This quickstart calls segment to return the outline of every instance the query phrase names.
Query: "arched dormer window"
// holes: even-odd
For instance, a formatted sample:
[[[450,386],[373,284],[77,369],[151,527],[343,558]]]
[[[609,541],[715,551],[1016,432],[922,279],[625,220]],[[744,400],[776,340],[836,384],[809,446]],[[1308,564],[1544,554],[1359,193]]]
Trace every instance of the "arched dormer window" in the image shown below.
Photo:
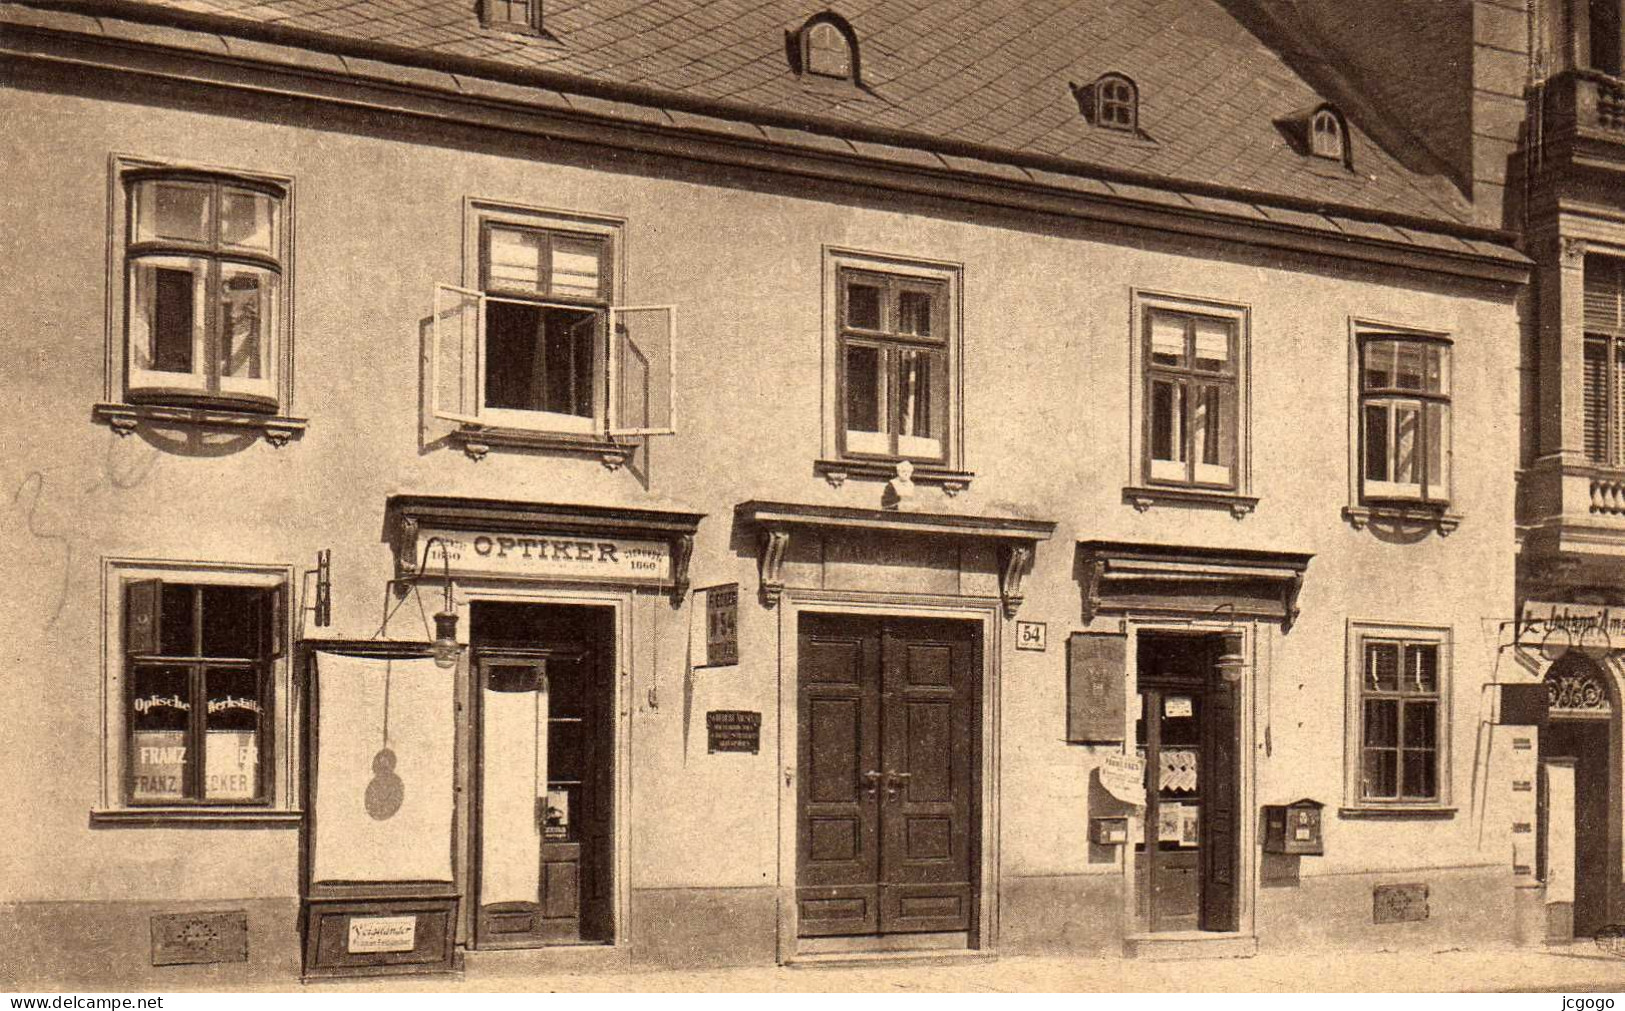
[[[1137,88],[1133,81],[1121,74],[1109,73],[1098,78],[1094,86],[1095,109],[1094,123],[1104,127],[1133,132],[1138,126],[1138,101]]]
[[[1310,152],[1319,157],[1342,161],[1346,160],[1346,138],[1340,117],[1330,106],[1319,108],[1312,114],[1309,124],[1308,138]]]
[[[795,35],[794,55],[798,62],[797,72],[820,78],[855,83],[859,82],[859,58],[857,38],[850,24],[843,18],[832,12],[826,11],[809,18]]]

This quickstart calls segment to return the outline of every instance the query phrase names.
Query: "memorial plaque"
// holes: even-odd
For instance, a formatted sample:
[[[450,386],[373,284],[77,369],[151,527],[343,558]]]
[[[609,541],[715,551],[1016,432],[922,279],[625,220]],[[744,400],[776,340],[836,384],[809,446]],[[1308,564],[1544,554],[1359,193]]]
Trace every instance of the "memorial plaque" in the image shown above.
[[[1416,883],[1412,884],[1378,885],[1373,888],[1373,922],[1378,924],[1423,921],[1429,918],[1428,885]]]
[[[760,728],[761,716],[760,712],[723,710],[707,712],[708,753],[758,753],[760,746]]]
[[[233,962],[245,962],[248,958],[248,935],[246,910],[153,915],[150,922],[151,946],[151,964],[155,966]]]

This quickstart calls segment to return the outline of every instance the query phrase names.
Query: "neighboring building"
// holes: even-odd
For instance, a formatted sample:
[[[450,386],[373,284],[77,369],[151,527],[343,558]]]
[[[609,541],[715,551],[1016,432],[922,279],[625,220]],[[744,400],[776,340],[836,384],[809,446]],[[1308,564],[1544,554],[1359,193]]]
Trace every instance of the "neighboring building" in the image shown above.
[[[1496,684],[1511,680],[1498,626],[1513,604],[1522,320],[1530,265],[1471,186],[1416,159],[1349,81],[1311,82],[1262,14],[1200,0],[882,3],[851,11],[793,4],[269,1],[1,3],[5,304],[8,551],[5,803],[13,818],[0,919],[18,979],[132,979],[176,987],[484,960],[528,967],[788,961],[919,950],[1171,955],[1531,941],[1531,860],[1506,811],[1534,798],[1504,768]],[[1144,813],[1133,805],[1137,760],[1151,769]]]

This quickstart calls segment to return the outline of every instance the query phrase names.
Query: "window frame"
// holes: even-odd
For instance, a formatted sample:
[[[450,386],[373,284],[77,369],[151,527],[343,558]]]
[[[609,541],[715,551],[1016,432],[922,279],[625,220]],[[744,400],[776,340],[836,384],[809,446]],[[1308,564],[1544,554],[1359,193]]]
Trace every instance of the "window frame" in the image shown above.
[[[1131,133],[1138,132],[1138,86],[1132,79],[1120,73],[1108,72],[1097,78],[1094,87],[1094,123],[1104,128]],[[1108,92],[1112,86],[1120,86],[1127,89],[1127,99],[1109,97]],[[1121,108],[1127,110],[1128,117],[1126,123],[1115,116],[1108,116],[1108,108]]]
[[[1347,146],[1346,133],[1340,116],[1328,107],[1322,107],[1313,112],[1309,118],[1307,126],[1307,137],[1310,153],[1317,157],[1340,162],[1345,161]],[[1331,149],[1323,149],[1320,139],[1323,135],[1327,137]],[[1321,130],[1322,124],[1330,125],[1330,130]]]
[[[293,177],[259,170],[115,153],[109,156],[104,375],[103,398],[92,415],[125,436],[146,420],[255,430],[279,448],[306,428],[305,419],[294,417],[297,188]],[[209,377],[219,345],[217,312],[207,311],[203,369],[206,387],[142,392],[132,387],[133,262],[164,256],[203,259],[209,263],[207,291],[214,292],[221,262],[273,271],[279,279],[273,303],[276,318],[269,335],[274,345],[267,360],[274,374],[271,397],[220,391],[218,377]],[[211,207],[218,207],[220,188],[230,186],[274,196],[280,201],[274,248],[268,255],[244,249],[222,250],[183,240],[136,241],[134,190],[141,181],[167,178],[205,181],[212,185]]]
[[[102,770],[100,796],[91,821],[100,824],[251,822],[297,824],[299,757],[295,748],[302,705],[291,680],[298,612],[294,595],[295,568],[287,565],[109,558],[103,564]],[[279,650],[260,657],[259,798],[209,800],[200,796],[174,800],[140,801],[133,796],[133,733],[127,717],[135,680],[130,674],[137,663],[159,662],[128,653],[125,622],[127,587],[149,580],[194,586],[228,586],[281,592],[281,605],[269,605]],[[208,663],[200,657],[174,660],[176,666]],[[223,665],[241,667],[249,663],[238,658]]]
[[[481,24],[484,28],[527,34],[542,34],[542,0],[480,0],[479,9]],[[525,8],[525,18],[521,20],[496,16],[496,10],[499,4],[513,5],[520,4]]]
[[[824,250],[824,419],[820,471],[837,487],[851,474],[878,477],[892,477],[898,463],[906,460],[913,464],[915,482],[942,484],[953,494],[968,484],[970,476],[964,469],[962,287],[963,267],[955,263],[826,246]],[[940,453],[934,456],[902,453],[897,397],[888,397],[885,433],[891,450],[883,454],[850,449],[846,429],[847,387],[845,349],[853,345],[882,347],[889,363],[893,351],[916,347],[937,349],[943,362],[932,374],[940,377],[943,418]],[[930,290],[934,313],[940,313],[943,333],[926,338],[883,329],[876,331],[846,326],[847,291],[844,279],[850,276],[871,277],[885,282],[887,291]],[[888,365],[885,371],[888,392],[897,385],[896,370]],[[886,323],[888,307],[897,300],[889,296],[882,308],[882,324]]]
[[[804,83],[832,86],[839,90],[842,86],[859,86],[861,66],[860,44],[855,31],[848,21],[833,11],[825,10],[811,16],[797,29],[786,29],[787,40],[794,46],[790,56],[794,70]],[[826,29],[834,33],[840,40],[846,55],[844,72],[838,74],[815,68],[813,56],[815,34]]]
[[[1361,619],[1349,619],[1347,630],[1345,698],[1344,815],[1417,814],[1447,815],[1452,813],[1452,758],[1454,670],[1453,628],[1448,626]],[[1430,698],[1436,707],[1434,731],[1434,797],[1404,797],[1403,769],[1404,735],[1403,716],[1396,730],[1400,765],[1396,767],[1396,797],[1367,797],[1364,784],[1365,742],[1365,704],[1369,695],[1364,679],[1368,643],[1399,643],[1402,679],[1406,645],[1428,645],[1437,649],[1436,684],[1433,694],[1413,699]],[[1411,694],[1378,692],[1378,699],[1412,699]]]
[[[1588,250],[1584,258],[1581,280],[1581,394],[1582,398],[1581,447],[1587,466],[1609,469],[1625,469],[1625,314],[1615,305],[1616,320],[1613,326],[1592,324],[1590,306],[1592,269],[1613,271],[1621,288],[1625,288],[1625,256],[1610,249],[1600,251]],[[1604,351],[1604,422],[1602,459],[1593,456],[1587,444],[1592,434],[1584,416],[1585,366],[1589,351],[1594,344],[1601,344]]]
[[[1252,495],[1251,450],[1252,432],[1251,307],[1243,303],[1132,288],[1129,332],[1130,392],[1129,481],[1124,499],[1143,511],[1161,500],[1224,506],[1239,518],[1252,511],[1258,500]],[[1230,383],[1234,391],[1233,426],[1228,439],[1233,458],[1231,481],[1222,483],[1195,480],[1195,460],[1185,460],[1191,479],[1181,480],[1153,476],[1153,382],[1158,375]],[[1159,313],[1193,318],[1200,317],[1223,320],[1230,329],[1232,376],[1152,363],[1152,318]],[[1194,339],[1194,326],[1186,331],[1186,348]],[[1188,432],[1185,442],[1195,436]]]
[[[1367,506],[1405,505],[1444,508],[1451,502],[1454,465],[1453,342],[1445,336],[1365,328],[1357,333],[1357,412],[1360,503]],[[1421,490],[1417,496],[1373,491],[1370,486],[1373,480],[1366,474],[1369,444],[1366,416],[1367,407],[1380,401],[1393,408],[1409,401],[1418,407],[1416,464],[1421,478],[1415,485]],[[1381,343],[1408,344],[1440,350],[1443,356],[1443,392],[1404,389],[1398,386],[1370,388],[1366,385],[1367,355],[1372,345]],[[1432,494],[1436,486],[1431,479],[1429,460],[1430,452],[1429,406],[1445,407],[1444,446],[1440,454],[1445,472],[1442,495]],[[1389,454],[1387,461],[1390,471],[1395,465],[1391,447],[1385,447]],[[1399,481],[1384,481],[1380,484],[1399,486]]]

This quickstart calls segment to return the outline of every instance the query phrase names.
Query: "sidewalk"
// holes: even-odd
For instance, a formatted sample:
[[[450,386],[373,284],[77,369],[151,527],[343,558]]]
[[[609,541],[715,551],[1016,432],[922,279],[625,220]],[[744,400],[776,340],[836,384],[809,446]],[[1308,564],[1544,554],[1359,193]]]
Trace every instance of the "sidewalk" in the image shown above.
[[[316,984],[309,989],[433,991],[691,992],[1157,992],[1196,990],[1243,992],[1331,991],[1335,992],[1492,991],[1625,992],[1625,958],[1604,954],[1589,942],[1547,949],[1459,950],[1349,954],[1336,952],[1177,962],[1114,959],[1082,960],[1053,957],[1010,957],[974,961],[958,960],[831,967],[758,967],[710,970],[666,970],[603,975],[503,976],[471,971],[460,980],[432,979]]]

